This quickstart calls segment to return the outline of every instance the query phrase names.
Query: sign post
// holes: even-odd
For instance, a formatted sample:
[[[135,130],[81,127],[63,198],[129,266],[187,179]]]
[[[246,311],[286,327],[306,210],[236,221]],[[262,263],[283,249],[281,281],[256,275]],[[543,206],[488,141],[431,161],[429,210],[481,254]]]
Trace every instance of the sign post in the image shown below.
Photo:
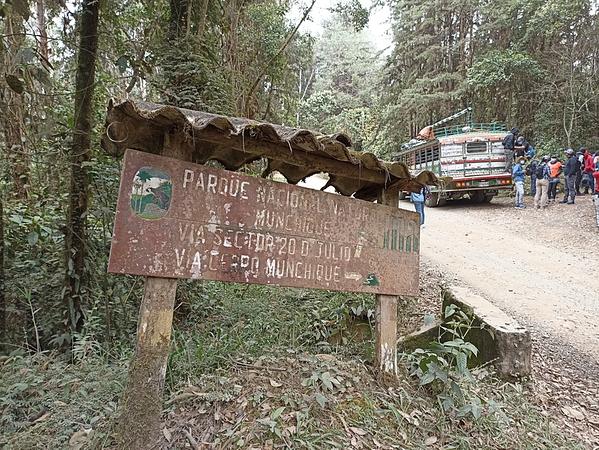
[[[185,142],[175,143],[166,139],[174,159],[132,150],[126,150],[109,264],[109,272],[147,276],[140,314],[136,354],[130,369],[128,386],[124,396],[119,444],[125,448],[152,448],[160,438],[160,416],[177,281],[181,278],[251,283],[278,286],[303,287],[376,294],[376,366],[384,374],[397,375],[396,334],[397,294],[418,295],[419,225],[417,213],[397,209],[398,189],[382,191],[377,204],[191,163]]]
[[[397,376],[397,309],[398,297],[393,295],[376,295],[375,318],[375,363],[379,373],[383,376]],[[389,189],[381,192],[377,201],[384,205],[397,206],[399,202],[399,189]]]
[[[177,279],[146,276],[143,296],[140,306],[135,354],[129,368],[128,381],[120,404],[120,418],[117,429],[117,437],[118,447],[139,450],[158,448],[161,435],[161,417],[163,405],[163,394],[170,344],[177,285]],[[192,159],[189,147],[166,133],[163,153],[168,151],[170,155],[177,157],[184,161]],[[122,176],[120,198],[125,183]]]

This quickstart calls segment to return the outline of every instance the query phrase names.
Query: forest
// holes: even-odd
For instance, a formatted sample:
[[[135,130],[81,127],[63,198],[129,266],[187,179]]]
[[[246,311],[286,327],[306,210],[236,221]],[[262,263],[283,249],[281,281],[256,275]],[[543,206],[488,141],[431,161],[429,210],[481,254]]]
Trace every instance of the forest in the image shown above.
[[[121,163],[99,147],[109,99],[131,99],[315,130],[327,134],[342,132],[352,137],[354,149],[387,159],[423,127],[470,106],[476,121],[518,126],[542,154],[557,153],[568,147],[599,148],[599,36],[598,3],[594,0],[388,0],[391,47],[378,51],[368,32],[369,16],[383,3],[361,4],[359,0],[340,0],[317,34],[303,32],[304,22],[321,20],[312,13],[317,0],[124,0],[82,0],[74,3],[51,0],[0,0],[0,291],[0,355],[24,375],[3,379],[0,389],[1,428],[21,433],[28,414],[36,414],[37,402],[20,394],[36,384],[26,370],[38,358],[50,356],[57,375],[72,364],[111,380],[91,405],[82,405],[90,429],[95,409],[114,401],[114,392],[120,392],[127,359],[132,353],[143,282],[137,277],[109,275],[107,268]],[[167,391],[175,393],[204,374],[232,367],[246,355],[258,356],[273,348],[321,349],[349,309],[370,311],[372,299],[356,296],[206,283],[183,282],[178,286],[174,336],[167,377]],[[285,442],[281,411],[267,423],[271,439]],[[25,431],[29,444],[0,440],[17,448],[31,448],[35,433]],[[58,449],[78,430],[71,423],[70,433],[55,438]],[[321,442],[296,440],[298,448],[319,448]],[[310,383],[328,385],[318,374]],[[107,428],[94,439],[106,442]],[[100,422],[116,413],[102,411]]]

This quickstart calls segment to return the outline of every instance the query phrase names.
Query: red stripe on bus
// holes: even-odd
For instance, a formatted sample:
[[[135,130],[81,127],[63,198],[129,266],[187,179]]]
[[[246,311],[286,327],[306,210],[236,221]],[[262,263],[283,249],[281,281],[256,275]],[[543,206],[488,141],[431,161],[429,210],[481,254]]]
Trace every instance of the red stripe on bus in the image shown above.
[[[496,162],[505,162],[505,158],[501,159],[490,159],[470,160],[463,160],[445,161],[441,161],[442,164],[454,164],[471,163],[475,163]]]
[[[462,177],[458,178],[454,177],[453,176],[452,181],[468,181],[477,180],[498,179],[511,179],[511,175],[507,174],[497,174],[493,175],[476,176],[468,177]]]

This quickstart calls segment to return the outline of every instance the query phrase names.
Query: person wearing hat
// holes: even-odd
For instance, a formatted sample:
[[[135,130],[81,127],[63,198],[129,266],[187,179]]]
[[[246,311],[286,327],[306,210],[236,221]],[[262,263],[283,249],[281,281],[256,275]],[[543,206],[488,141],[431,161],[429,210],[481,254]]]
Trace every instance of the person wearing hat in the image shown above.
[[[550,159],[550,156],[543,156],[542,160],[536,167],[536,192],[534,198],[534,204],[535,208],[540,209],[544,209],[549,203],[548,199],[548,195],[550,174],[550,169],[548,164]]]
[[[578,159],[575,155],[575,151],[569,148],[564,151],[567,158],[564,170],[565,180],[565,193],[564,198],[560,203],[575,204],[576,189],[575,185],[576,181],[576,176],[578,164]]]

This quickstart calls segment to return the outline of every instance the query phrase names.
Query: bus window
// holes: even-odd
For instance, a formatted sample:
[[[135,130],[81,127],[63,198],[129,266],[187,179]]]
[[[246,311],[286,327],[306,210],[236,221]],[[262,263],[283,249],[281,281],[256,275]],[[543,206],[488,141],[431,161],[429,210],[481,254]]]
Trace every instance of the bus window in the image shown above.
[[[487,142],[469,142],[467,143],[466,144],[466,152],[469,153],[486,153],[487,151]]]

